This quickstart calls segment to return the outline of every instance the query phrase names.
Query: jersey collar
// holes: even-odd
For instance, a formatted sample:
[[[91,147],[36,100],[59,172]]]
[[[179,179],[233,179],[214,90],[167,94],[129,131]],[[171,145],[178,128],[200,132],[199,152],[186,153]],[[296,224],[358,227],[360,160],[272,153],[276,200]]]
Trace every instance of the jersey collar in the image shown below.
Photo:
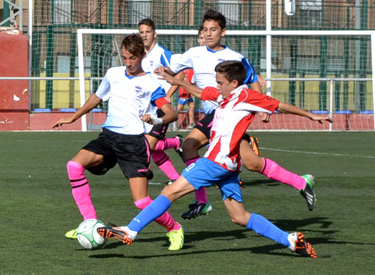
[[[228,48],[228,46],[222,45],[220,45],[224,48],[221,50],[215,51],[211,49],[210,49],[206,46],[207,51],[214,53],[217,52],[224,50],[227,48]]]

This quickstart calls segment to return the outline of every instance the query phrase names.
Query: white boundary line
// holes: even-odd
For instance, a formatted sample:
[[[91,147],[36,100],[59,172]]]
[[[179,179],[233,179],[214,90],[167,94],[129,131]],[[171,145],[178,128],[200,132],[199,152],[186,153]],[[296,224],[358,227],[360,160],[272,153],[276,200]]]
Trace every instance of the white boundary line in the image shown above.
[[[306,151],[292,150],[281,149],[273,148],[266,148],[260,147],[261,150],[272,151],[280,152],[293,153],[305,154],[316,155],[321,155],[330,156],[341,157],[358,158],[375,159],[375,156],[367,156],[357,155],[341,154],[333,153],[313,152]]]

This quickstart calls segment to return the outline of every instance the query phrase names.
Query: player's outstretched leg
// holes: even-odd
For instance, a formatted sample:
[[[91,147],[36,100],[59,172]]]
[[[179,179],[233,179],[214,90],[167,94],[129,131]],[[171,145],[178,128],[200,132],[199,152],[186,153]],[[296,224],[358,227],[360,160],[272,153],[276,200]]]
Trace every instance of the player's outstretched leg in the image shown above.
[[[312,175],[308,174],[301,176],[305,179],[306,183],[304,189],[300,190],[301,195],[306,199],[307,205],[309,210],[312,211],[314,208],[317,200],[313,189],[315,184],[315,179]]]
[[[272,223],[264,217],[258,214],[252,213],[246,225],[246,228],[254,231],[258,234],[277,242],[287,247],[292,251],[297,253],[305,257],[318,258],[315,250],[309,243],[305,241],[303,234],[298,232],[292,233],[291,234],[281,229]],[[230,212],[232,219],[236,220],[235,211]],[[227,208],[232,206],[230,201],[225,201]]]
[[[310,243],[306,242],[302,233],[298,232],[294,232],[294,233],[289,234],[288,239],[290,243],[290,250],[299,254],[304,257],[306,257],[317,258],[317,254],[315,250]]]

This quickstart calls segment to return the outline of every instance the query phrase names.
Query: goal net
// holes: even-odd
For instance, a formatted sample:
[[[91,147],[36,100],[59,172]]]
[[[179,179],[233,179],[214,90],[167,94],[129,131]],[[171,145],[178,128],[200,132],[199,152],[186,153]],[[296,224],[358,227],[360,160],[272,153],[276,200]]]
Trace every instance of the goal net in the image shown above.
[[[233,31],[228,30],[222,43],[243,54],[253,65],[259,75],[267,80],[267,85],[262,91],[282,101],[292,104],[312,112],[329,114],[335,120],[332,125],[326,124],[322,125],[304,118],[280,113],[272,114],[270,123],[263,123],[257,117],[251,126],[250,130],[284,130],[307,131],[315,130],[330,131],[352,130],[359,131],[374,130],[375,58],[374,52],[375,32],[367,31]],[[80,100],[82,105],[89,96],[96,91],[101,79],[109,67],[122,65],[119,53],[121,42],[125,35],[137,32],[137,29],[120,30],[78,29],[77,34],[80,87]],[[182,53],[191,47],[197,46],[197,31],[191,30],[157,30],[159,44],[169,49],[174,53]],[[82,119],[82,130],[98,129],[105,119],[106,104],[104,103],[92,112],[87,119]],[[196,120],[203,116],[200,101],[196,99]],[[186,125],[186,112],[182,112],[179,116],[179,123],[183,129]],[[172,102],[175,107],[178,100],[177,95]]]

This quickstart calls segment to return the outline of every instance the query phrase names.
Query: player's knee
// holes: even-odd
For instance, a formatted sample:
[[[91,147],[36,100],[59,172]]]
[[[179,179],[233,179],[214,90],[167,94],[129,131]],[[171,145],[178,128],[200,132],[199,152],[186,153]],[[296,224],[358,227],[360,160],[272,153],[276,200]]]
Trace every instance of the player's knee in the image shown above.
[[[195,141],[192,139],[191,139],[187,138],[189,139],[185,139],[182,145],[182,148],[184,152],[187,152],[198,151],[199,147],[199,144]]]
[[[67,164],[67,171],[69,179],[75,179],[79,178],[84,177],[84,172],[85,168],[79,163],[74,161],[69,161]]]
[[[247,170],[254,172],[258,172],[259,173],[263,169],[264,163],[263,158],[258,156],[256,158],[248,159],[243,158],[243,164]]]

